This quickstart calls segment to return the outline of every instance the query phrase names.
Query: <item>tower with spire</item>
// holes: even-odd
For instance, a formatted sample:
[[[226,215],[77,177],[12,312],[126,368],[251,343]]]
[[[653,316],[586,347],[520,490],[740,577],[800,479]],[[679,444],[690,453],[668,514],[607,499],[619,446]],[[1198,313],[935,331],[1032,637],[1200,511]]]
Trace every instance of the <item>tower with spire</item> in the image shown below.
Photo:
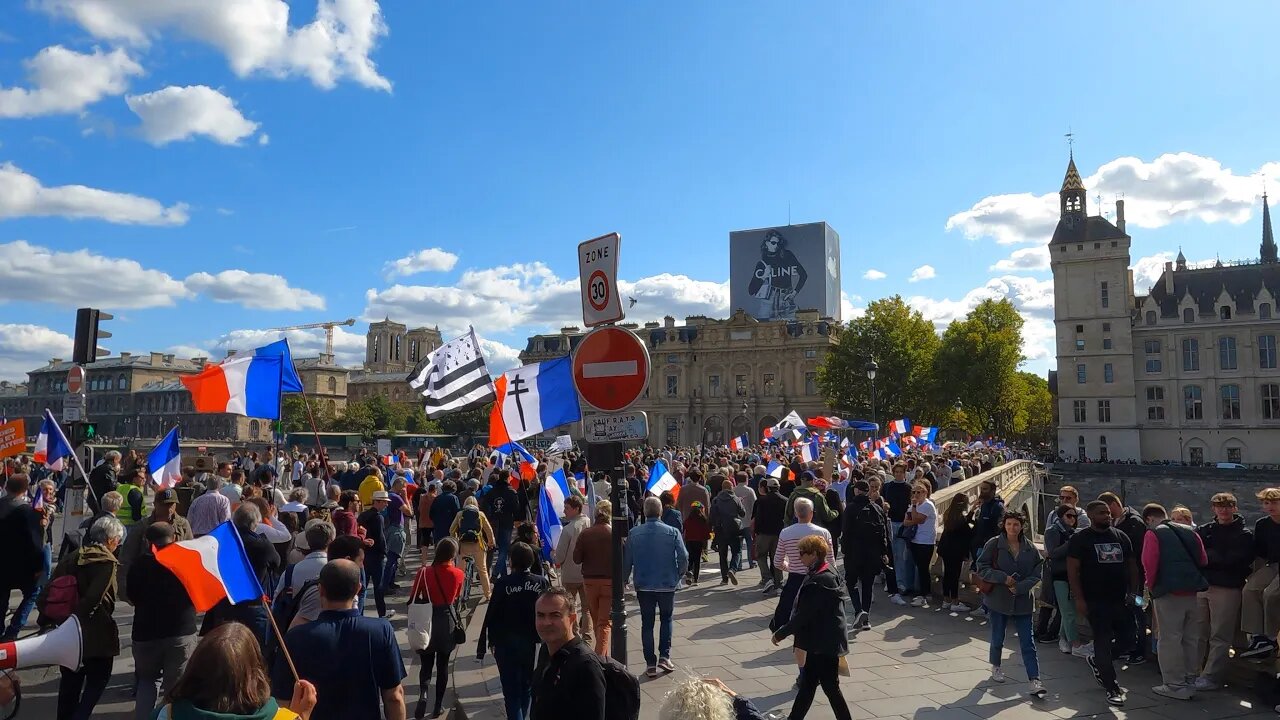
[[[1048,246],[1054,283],[1057,371],[1058,448],[1071,458],[1121,460],[1142,458],[1138,422],[1131,313],[1134,306],[1133,284],[1130,269],[1130,239],[1124,230],[1124,200],[1116,202],[1116,225],[1101,215],[1088,216],[1087,190],[1071,153],[1059,194],[1061,215]]]
[[[1277,263],[1277,246],[1275,241],[1272,227],[1267,194],[1264,192],[1262,197],[1263,203],[1263,218],[1262,241],[1260,247],[1260,257],[1262,263]]]

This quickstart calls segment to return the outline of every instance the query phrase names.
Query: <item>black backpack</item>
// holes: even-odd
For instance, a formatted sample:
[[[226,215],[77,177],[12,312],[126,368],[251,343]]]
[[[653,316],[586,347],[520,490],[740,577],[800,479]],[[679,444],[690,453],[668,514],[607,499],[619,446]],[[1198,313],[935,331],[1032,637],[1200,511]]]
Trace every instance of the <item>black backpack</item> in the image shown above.
[[[469,508],[463,510],[459,525],[459,537],[462,542],[479,542],[481,531],[480,514],[478,510]]]
[[[290,625],[300,609],[302,599],[311,588],[318,586],[318,578],[307,581],[296,591],[292,591],[292,577],[296,564],[287,567],[281,581],[281,591],[272,603],[270,611],[282,633],[286,633]],[[275,656],[279,649],[273,632],[269,637],[265,653],[266,667],[273,667]]]
[[[606,717],[612,720],[639,720],[641,697],[638,678],[629,672],[625,666],[610,657],[593,656],[601,666],[605,683],[605,695]]]

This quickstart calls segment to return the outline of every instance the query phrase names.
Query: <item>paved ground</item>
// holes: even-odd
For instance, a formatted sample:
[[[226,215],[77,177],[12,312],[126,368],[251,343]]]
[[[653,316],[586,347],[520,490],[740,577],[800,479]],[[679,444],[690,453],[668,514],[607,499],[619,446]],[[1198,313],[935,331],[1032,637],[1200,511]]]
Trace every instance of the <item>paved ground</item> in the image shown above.
[[[1010,681],[1000,685],[989,681],[987,626],[984,620],[939,611],[891,606],[877,593],[872,630],[858,634],[850,643],[851,676],[842,679],[842,689],[855,718],[950,720],[1090,717],[1097,716],[1143,719],[1277,717],[1271,708],[1249,699],[1254,693],[1229,690],[1203,694],[1192,702],[1178,702],[1154,696],[1149,689],[1160,682],[1153,663],[1119,670],[1121,684],[1129,690],[1126,707],[1112,710],[1083,660],[1061,654],[1054,645],[1038,645],[1041,673],[1050,693],[1044,701],[1033,701],[1023,696],[1028,687],[1020,658],[1012,651],[1017,641],[1011,629],[1002,662]],[[762,710],[773,710],[785,717],[792,703],[795,672],[791,649],[770,645],[767,623],[775,602],[762,596],[749,579],[742,587],[723,587],[705,580],[700,587],[681,592],[677,600],[673,654],[678,673],[652,680],[642,677],[642,719],[655,720],[664,695],[683,673],[720,677],[733,689],[752,698]],[[467,720],[502,718],[501,695],[492,661],[477,664],[472,656],[456,659],[455,682]],[[629,665],[634,672],[643,672],[637,609],[629,597]],[[835,717],[821,692],[808,717],[817,720]]]

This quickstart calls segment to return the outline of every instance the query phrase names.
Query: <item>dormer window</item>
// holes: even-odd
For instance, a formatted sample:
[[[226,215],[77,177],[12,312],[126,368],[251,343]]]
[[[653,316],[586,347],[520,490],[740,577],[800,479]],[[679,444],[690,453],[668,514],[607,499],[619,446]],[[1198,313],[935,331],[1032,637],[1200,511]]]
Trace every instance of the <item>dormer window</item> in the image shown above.
[[[1157,320],[1157,316],[1155,311],[1147,311],[1145,314],[1145,319],[1146,325],[1151,326],[1156,324]]]
[[[1225,321],[1226,320],[1230,320],[1232,315],[1230,306],[1225,306],[1225,305],[1220,308],[1220,319]]]
[[[1194,309],[1190,308],[1185,308],[1183,311],[1183,323],[1194,323]]]

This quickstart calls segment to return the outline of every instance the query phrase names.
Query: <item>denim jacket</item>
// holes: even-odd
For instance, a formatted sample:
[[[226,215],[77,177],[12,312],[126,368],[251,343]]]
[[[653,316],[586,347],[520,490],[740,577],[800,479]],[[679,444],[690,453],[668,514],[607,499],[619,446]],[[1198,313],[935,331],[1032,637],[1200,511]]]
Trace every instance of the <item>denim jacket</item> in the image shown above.
[[[637,591],[674,591],[688,568],[688,554],[679,532],[667,524],[651,518],[650,521],[632,528],[628,536],[626,550],[624,554],[624,577],[630,576],[634,568],[634,586]]]

